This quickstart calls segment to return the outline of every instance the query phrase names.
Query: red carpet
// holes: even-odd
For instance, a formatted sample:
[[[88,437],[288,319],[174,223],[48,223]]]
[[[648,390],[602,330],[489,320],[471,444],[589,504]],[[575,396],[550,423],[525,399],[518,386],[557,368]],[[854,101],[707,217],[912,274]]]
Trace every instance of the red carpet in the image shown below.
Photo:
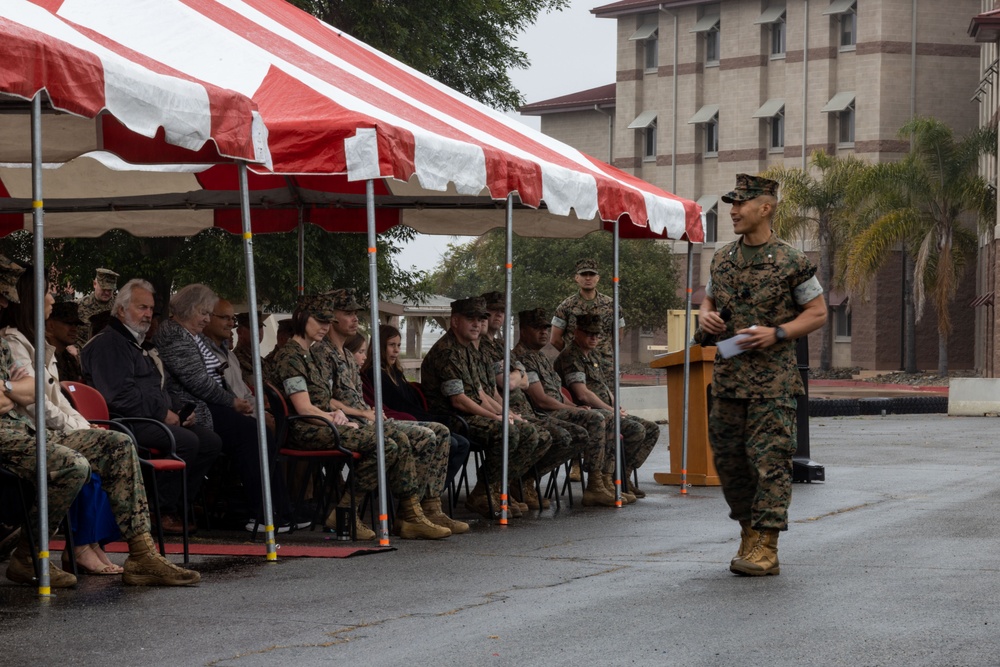
[[[335,544],[318,546],[295,544],[283,544],[277,549],[278,558],[299,557],[328,558],[343,558],[395,550],[395,547],[383,547],[375,545],[353,545]],[[190,555],[209,556],[253,556],[266,557],[266,550],[262,543],[217,544],[191,543],[189,549]],[[127,543],[115,542],[103,547],[107,553],[128,553]],[[180,555],[184,552],[182,543],[166,542],[165,546],[168,554]],[[51,551],[62,551],[66,543],[60,540],[51,540],[49,546]]]

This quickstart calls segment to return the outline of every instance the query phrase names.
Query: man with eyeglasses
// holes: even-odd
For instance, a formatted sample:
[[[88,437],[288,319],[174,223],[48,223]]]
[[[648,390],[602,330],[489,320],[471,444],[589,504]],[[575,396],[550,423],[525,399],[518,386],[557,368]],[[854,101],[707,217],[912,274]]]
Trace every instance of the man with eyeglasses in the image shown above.
[[[204,333],[209,342],[209,346],[219,359],[221,365],[219,369],[225,382],[231,391],[238,397],[247,400],[251,405],[255,406],[253,393],[243,378],[240,368],[240,363],[231,348],[233,331],[236,325],[236,318],[233,305],[228,300],[220,299],[212,311],[208,325],[204,328]]]
[[[611,412],[615,409],[613,395],[607,383],[597,350],[602,334],[602,318],[598,315],[582,315],[577,318],[573,341],[565,346],[554,363],[555,370],[561,376],[564,386],[569,390],[577,404]],[[630,481],[632,472],[643,464],[658,440],[660,428],[655,423],[629,414],[625,408],[619,406],[621,416],[620,425],[624,454],[623,495],[633,495],[637,498],[645,497],[645,493]],[[604,479],[608,489],[614,488],[609,472]]]

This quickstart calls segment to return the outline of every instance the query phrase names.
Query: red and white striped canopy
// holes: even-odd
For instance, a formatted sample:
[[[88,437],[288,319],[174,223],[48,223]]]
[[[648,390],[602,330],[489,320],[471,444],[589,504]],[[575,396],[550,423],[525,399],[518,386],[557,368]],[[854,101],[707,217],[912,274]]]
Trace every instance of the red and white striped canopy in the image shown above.
[[[302,209],[306,219],[330,228],[344,228],[364,203],[362,181],[381,178],[377,194],[382,226],[403,223],[425,232],[476,234],[503,223],[495,204],[515,192],[521,205],[532,208],[514,215],[516,232],[552,236],[577,236],[617,220],[631,221],[635,231],[700,242],[703,234],[698,204],[674,196],[531,129],[448,88],[280,0],[4,0],[0,5],[0,57],[6,58],[7,33],[23,34],[31,59],[17,58],[13,76],[0,75],[0,92],[29,97],[31,86],[17,88],[20,69],[53,57],[47,45],[55,36],[79,49],[134,63],[207,92],[202,113],[228,109],[221,95],[235,90],[254,102],[267,130],[267,152],[223,153],[223,138],[209,134],[223,154],[258,160],[252,185],[253,225],[258,231],[291,227]],[[89,148],[61,142],[63,153],[46,159],[64,166],[46,173],[46,210],[56,213],[56,235],[91,235],[118,226],[143,235],[189,233],[213,224],[225,225],[237,203],[233,166],[210,166],[220,161],[174,128],[194,116],[194,109],[168,105],[123,81],[138,102],[121,111],[106,96],[97,102],[94,58],[63,58],[57,71],[62,87],[41,80],[58,108],[88,116],[99,103],[125,126],[106,120],[97,128],[104,141]],[[0,123],[0,189],[1,212],[30,197],[27,170],[6,166],[24,162],[28,134],[8,153],[16,123]],[[73,118],[47,118],[48,136],[73,133]],[[163,127],[168,142],[185,148],[167,151],[150,128]],[[112,89],[109,65],[102,59],[105,91]],[[144,109],[148,115],[142,122],[122,117]]]

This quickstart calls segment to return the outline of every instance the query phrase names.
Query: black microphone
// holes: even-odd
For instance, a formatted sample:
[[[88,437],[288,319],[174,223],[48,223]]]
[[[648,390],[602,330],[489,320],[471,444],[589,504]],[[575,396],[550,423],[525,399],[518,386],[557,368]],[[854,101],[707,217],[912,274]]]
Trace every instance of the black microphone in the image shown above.
[[[700,334],[700,340],[699,342],[702,347],[715,346],[718,341],[718,335],[710,334],[701,329]],[[732,311],[724,306],[718,313],[721,319],[725,322],[729,322],[732,317]]]

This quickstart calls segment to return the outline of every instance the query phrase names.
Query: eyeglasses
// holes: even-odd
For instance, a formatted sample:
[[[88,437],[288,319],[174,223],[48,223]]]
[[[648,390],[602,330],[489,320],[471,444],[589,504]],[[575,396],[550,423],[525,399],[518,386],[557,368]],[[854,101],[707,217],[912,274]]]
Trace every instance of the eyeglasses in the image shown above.
[[[236,317],[232,315],[221,315],[213,313],[212,312],[212,316],[225,321],[236,323]]]

